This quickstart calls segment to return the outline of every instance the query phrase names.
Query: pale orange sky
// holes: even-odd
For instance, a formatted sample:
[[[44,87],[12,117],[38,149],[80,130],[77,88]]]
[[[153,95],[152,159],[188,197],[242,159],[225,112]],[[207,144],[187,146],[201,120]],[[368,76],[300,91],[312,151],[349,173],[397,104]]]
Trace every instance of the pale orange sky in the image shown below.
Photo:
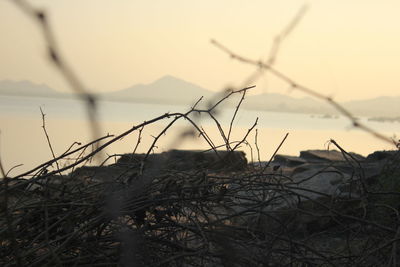
[[[177,0],[121,0],[117,1],[101,0],[36,0],[31,3],[46,8],[64,56],[77,72],[86,86],[101,91],[117,90],[139,83],[148,83],[164,75],[169,74],[197,84],[211,90],[219,90],[228,85],[239,85],[253,72],[254,68],[235,61],[210,44],[210,39],[214,38],[240,54],[255,59],[266,58],[274,38],[290,21],[305,1],[299,0],[255,0],[251,1],[229,0],[205,0],[199,1]],[[384,95],[399,95],[400,81],[400,0],[316,0],[308,1],[309,9],[302,21],[282,45],[276,67],[302,84],[341,100],[362,99]],[[45,46],[37,26],[9,1],[3,0],[0,4],[0,80],[7,79],[16,80],[27,79],[37,83],[45,83],[61,92],[69,90],[68,86],[45,57]],[[256,82],[258,92],[275,92],[286,93],[287,86],[266,75]],[[299,92],[292,96],[303,96]]]

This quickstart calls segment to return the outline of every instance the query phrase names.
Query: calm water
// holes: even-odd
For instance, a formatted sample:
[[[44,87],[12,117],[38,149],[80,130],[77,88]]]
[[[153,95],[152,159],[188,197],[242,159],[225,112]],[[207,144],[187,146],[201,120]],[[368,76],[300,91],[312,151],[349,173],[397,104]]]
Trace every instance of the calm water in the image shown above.
[[[25,164],[12,172],[16,174],[29,169],[52,157],[42,128],[42,120],[39,108],[41,106],[46,116],[46,127],[56,154],[61,154],[75,141],[84,143],[91,140],[91,136],[86,119],[85,107],[81,101],[64,99],[12,97],[0,96],[0,154],[3,165],[8,169],[18,164]],[[328,140],[335,139],[344,149],[366,155],[376,150],[394,148],[392,146],[374,138],[359,130],[351,128],[348,119],[341,117],[334,119],[325,119],[318,115],[240,110],[234,123],[234,129],[230,140],[241,140],[258,116],[258,144],[261,160],[268,160],[286,133],[290,135],[280,150],[281,154],[297,155],[301,150],[314,149],[326,149]],[[99,102],[100,121],[103,133],[118,134],[144,121],[169,112],[185,112],[190,107],[165,105],[154,105],[133,103]],[[190,127],[187,121],[182,120],[173,126],[159,141],[156,148],[158,152],[173,148],[192,149],[203,149],[208,148],[208,144],[198,138],[183,138],[179,135]],[[163,120],[144,128],[137,152],[146,152],[155,136],[160,132],[170,120]],[[131,152],[137,143],[139,132],[135,132],[107,148],[106,153],[110,154]],[[371,127],[389,136],[394,136],[400,132],[400,123],[390,123],[368,122],[366,118],[359,118],[362,122],[366,123]],[[217,146],[224,143],[214,122],[205,116],[201,116],[197,121],[207,132]],[[233,112],[232,108],[218,112],[218,119],[223,127],[227,131]],[[247,139],[252,147],[254,158],[256,158],[255,134],[251,133]],[[249,159],[251,158],[251,148],[243,145]]]

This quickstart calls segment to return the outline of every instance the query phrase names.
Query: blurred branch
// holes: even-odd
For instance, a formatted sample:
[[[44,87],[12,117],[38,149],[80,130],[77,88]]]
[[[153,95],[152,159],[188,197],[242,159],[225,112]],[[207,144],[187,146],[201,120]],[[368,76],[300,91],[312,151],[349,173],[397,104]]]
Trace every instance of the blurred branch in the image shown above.
[[[47,53],[50,60],[69,84],[78,97],[85,101],[87,110],[88,120],[89,121],[93,139],[100,137],[100,126],[98,122],[96,99],[86,88],[71,67],[66,62],[62,56],[58,45],[47,16],[43,10],[36,8],[27,1],[23,0],[10,0],[28,16],[34,20],[39,26],[42,32],[44,40],[47,46]]]
[[[281,45],[282,42],[287,38],[297,25],[298,25],[305,15],[308,9],[308,5],[303,5],[298,11],[296,15],[288,25],[283,29],[281,33],[274,38],[274,41],[270,51],[268,60],[265,63],[268,65],[274,65],[280,49]]]
[[[276,69],[271,65],[264,63],[261,61],[254,60],[244,57],[233,52],[229,49],[215,40],[211,40],[211,43],[221,50],[227,54],[232,58],[244,63],[258,67],[263,69],[274,75],[276,77],[290,85],[292,89],[301,91],[314,97],[325,101],[332,106],[344,116],[348,118],[352,122],[353,127],[358,128],[388,143],[392,144],[395,142],[390,138],[377,132],[363,124],[358,121],[351,113],[338,103],[334,101],[331,97],[326,96],[314,90],[300,84],[299,84],[292,79]]]

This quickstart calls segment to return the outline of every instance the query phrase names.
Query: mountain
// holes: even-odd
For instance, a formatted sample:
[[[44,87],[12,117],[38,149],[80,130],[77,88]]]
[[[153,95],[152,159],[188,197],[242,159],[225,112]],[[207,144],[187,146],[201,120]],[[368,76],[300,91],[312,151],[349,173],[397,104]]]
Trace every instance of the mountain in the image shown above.
[[[127,101],[161,104],[178,104],[189,105],[193,103],[203,96],[205,104],[208,100],[217,101],[225,93],[217,94],[192,83],[168,75],[161,78],[150,84],[138,84],[125,89],[108,93],[102,94],[101,97],[106,100]],[[247,96],[241,107],[247,109],[279,111],[296,112],[313,113],[326,113],[330,111],[324,104],[309,97],[299,99],[279,94],[263,94],[254,96]],[[236,105],[238,99],[232,97],[232,99],[227,99],[224,103],[224,107],[228,106],[232,107]]]
[[[131,101],[144,103],[167,104],[181,104],[188,105],[192,104],[202,96],[206,98],[212,97],[213,93],[201,87],[189,82],[167,75],[149,84],[138,84],[125,89],[109,93],[105,93],[101,95],[103,99],[110,100]]]
[[[52,96],[50,97],[62,96],[63,94],[58,92],[44,84],[36,84],[32,82],[24,80],[22,81],[16,81],[4,80],[0,82],[0,95],[26,96],[34,96],[47,97]]]
[[[217,100],[224,94],[216,94],[199,86],[172,76],[165,76],[149,84],[138,84],[122,90],[102,94],[101,97],[108,100],[129,101],[157,104],[172,104],[191,105],[203,95],[205,104],[209,100]],[[285,112],[297,112],[315,114],[338,114],[338,111],[324,101],[310,97],[296,98],[280,94],[272,93],[247,96],[241,107],[245,109]],[[373,99],[350,101],[341,103],[343,106],[356,116],[376,116],[395,117],[400,115],[400,97],[379,97]],[[237,103],[238,98],[233,98],[225,101],[224,106],[234,107]]]
[[[367,116],[377,116],[392,117],[396,117],[400,116],[400,96],[396,97],[382,96],[376,98],[368,99],[364,100],[350,101],[343,103],[343,106],[353,113],[358,115]]]
[[[194,84],[172,76],[165,76],[149,84],[138,84],[125,89],[96,95],[101,99],[116,101],[125,101],[154,104],[175,104],[188,106],[193,104],[202,96],[204,97],[203,106],[211,100],[214,102],[222,97],[223,93],[217,94]],[[315,114],[339,114],[335,109],[325,102],[310,97],[296,98],[280,94],[268,93],[269,94],[254,95],[246,96],[245,100],[242,104],[242,108],[256,110],[284,112],[295,112]],[[384,117],[400,117],[400,97],[393,97],[383,96],[377,98],[344,102],[340,103],[355,116]],[[0,95],[60,97],[73,97],[74,94],[60,93],[44,84],[36,84],[29,81],[13,81],[5,80],[0,82]],[[235,96],[223,102],[225,107],[234,107],[237,105],[240,95]]]

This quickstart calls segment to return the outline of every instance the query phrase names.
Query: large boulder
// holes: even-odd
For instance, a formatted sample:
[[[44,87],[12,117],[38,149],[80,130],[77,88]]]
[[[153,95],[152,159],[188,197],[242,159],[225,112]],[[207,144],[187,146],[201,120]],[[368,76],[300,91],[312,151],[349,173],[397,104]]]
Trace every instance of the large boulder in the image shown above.
[[[161,153],[145,154],[124,154],[119,157],[116,163],[105,166],[85,166],[78,168],[69,175],[70,178],[84,180],[88,182],[115,183],[126,183],[130,184],[134,181],[140,180],[146,184],[151,183],[153,179],[167,174],[173,172],[187,172],[210,171],[244,171],[247,167],[247,160],[243,151],[206,151],[208,152],[193,150],[169,150],[171,151]]]
[[[389,151],[376,151],[368,155],[366,159],[368,161],[377,161],[394,159],[396,157],[398,158],[400,154],[399,151],[400,150],[393,150]]]
[[[303,153],[309,161],[302,158],[288,157],[278,157],[279,160],[287,159],[289,163],[283,168],[292,170],[290,174],[277,178],[270,176],[272,180],[266,180],[265,189],[257,188],[249,190],[242,185],[232,185],[238,192],[233,201],[237,204],[233,206],[235,212],[243,215],[235,219],[235,223],[256,228],[264,232],[273,232],[277,233],[281,231],[290,232],[294,234],[309,234],[334,225],[336,215],[331,212],[335,210],[343,214],[351,214],[358,211],[361,204],[360,197],[363,193],[360,181],[363,174],[358,165],[345,161],[339,152],[328,153],[317,151],[316,153],[312,152]],[[264,207],[258,208],[261,202],[267,203]],[[380,172],[370,166],[376,173]],[[294,165],[293,168],[287,165]]]
[[[340,191],[341,185],[345,184],[350,183],[353,177],[351,173],[345,173],[332,166],[314,165],[316,166],[311,166],[303,171],[294,173],[292,177],[293,183],[294,192],[299,193],[297,194],[304,196],[303,199],[318,199],[328,195],[332,197],[340,196],[344,198],[344,195],[349,193]]]
[[[278,165],[286,167],[294,167],[307,163],[307,160],[305,159],[294,156],[282,155],[279,154],[274,157],[274,162],[273,160],[274,165]]]
[[[310,162],[321,161],[325,162],[336,161],[344,161],[346,160],[342,153],[336,150],[309,150],[305,151],[301,151],[300,154],[300,158]],[[364,157],[358,154],[354,153],[349,153],[351,156],[357,160],[361,161],[365,159]]]
[[[133,166],[142,164],[146,165],[148,162],[154,166],[156,165],[161,168],[167,170],[183,171],[200,170],[223,171],[223,170],[232,171],[241,171],[247,169],[247,160],[244,151],[218,151],[209,150],[211,151],[188,150],[170,150],[170,151],[157,154],[149,154],[145,161],[145,154],[126,154],[121,156],[117,163],[120,165],[128,165]]]

